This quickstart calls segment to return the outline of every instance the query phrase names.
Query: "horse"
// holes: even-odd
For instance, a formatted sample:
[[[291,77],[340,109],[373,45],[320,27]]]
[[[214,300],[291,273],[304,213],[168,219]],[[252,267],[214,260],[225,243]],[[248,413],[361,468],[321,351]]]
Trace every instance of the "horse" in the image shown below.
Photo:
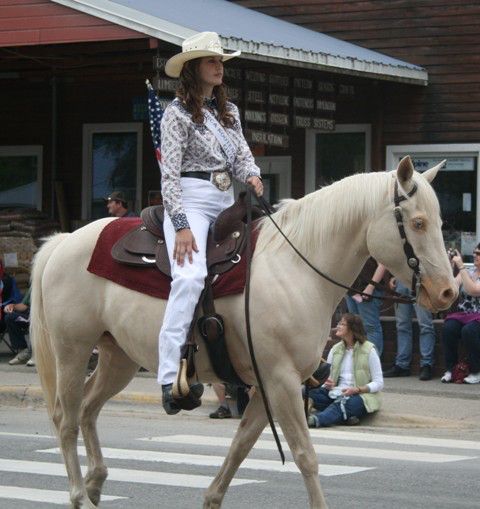
[[[93,222],[74,232],[57,234],[47,240],[35,256],[32,275],[31,337],[48,413],[55,426],[68,475],[71,507],[92,509],[98,506],[107,471],[102,455],[96,427],[99,412],[108,400],[126,387],[141,365],[154,373],[158,367],[158,334],[166,302],[125,288],[88,272],[87,267],[99,234],[112,217]],[[448,308],[458,295],[442,238],[439,202],[430,183],[438,172],[440,165],[419,174],[414,169],[409,157],[402,159],[395,171],[355,174],[296,200],[289,200],[273,214],[273,219],[299,251],[316,267],[345,285],[351,285],[370,255],[383,264],[405,285],[412,279],[412,270],[405,255],[394,211],[393,195],[395,182],[403,198],[401,208],[406,235],[420,262],[421,283],[417,302],[434,311]],[[331,317],[346,291],[315,274],[299,257],[279,234],[268,218],[264,218],[251,264],[250,311],[255,354],[271,410],[283,433],[305,483],[311,508],[324,509],[328,506],[318,477],[318,463],[305,418],[300,387],[317,367],[330,332]],[[260,392],[256,391],[247,407],[223,464],[204,496],[204,509],[219,508],[234,474],[261,434],[268,421]],[[235,369],[244,383],[258,386],[247,347],[243,294],[217,299],[217,311],[224,316],[228,351]],[[200,348],[195,360],[197,375],[202,382],[218,382],[205,353],[205,348]],[[77,442],[80,428],[88,455],[88,469],[83,479],[78,459]],[[99,351],[98,366],[85,382],[87,363],[95,344]]]

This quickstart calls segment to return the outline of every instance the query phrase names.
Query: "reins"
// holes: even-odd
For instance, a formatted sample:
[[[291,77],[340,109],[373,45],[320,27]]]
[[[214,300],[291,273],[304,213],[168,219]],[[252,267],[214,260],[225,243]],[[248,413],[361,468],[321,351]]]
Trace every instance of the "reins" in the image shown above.
[[[272,217],[272,208],[262,196],[256,197],[260,206],[282,236],[299,257],[318,275],[335,285],[358,294],[367,299],[376,299],[386,301],[391,301],[401,303],[415,303],[417,294],[420,284],[419,261],[415,254],[411,245],[406,238],[405,231],[403,225],[403,217],[399,203],[407,198],[403,196],[398,196],[397,185],[395,181],[395,207],[394,211],[397,221],[397,225],[403,244],[408,264],[414,272],[412,283],[412,291],[414,295],[412,298],[403,297],[394,292],[389,296],[377,296],[368,294],[358,289],[339,282],[315,267],[291,242]],[[416,183],[407,196],[409,197],[413,195],[417,188]],[[247,194],[252,192],[249,188]]]

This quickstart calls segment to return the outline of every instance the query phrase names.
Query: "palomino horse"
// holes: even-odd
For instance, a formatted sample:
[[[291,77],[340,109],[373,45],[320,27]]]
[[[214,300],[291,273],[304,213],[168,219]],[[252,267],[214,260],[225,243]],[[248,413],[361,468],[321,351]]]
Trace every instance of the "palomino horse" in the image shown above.
[[[86,269],[99,234],[108,220],[94,222],[70,234],[57,234],[45,243],[35,258],[32,280],[32,337],[38,369],[50,414],[56,428],[69,478],[71,503],[74,508],[95,508],[99,502],[102,486],[107,476],[96,430],[97,417],[104,403],[127,385],[141,365],[153,372],[157,371],[157,339],[165,302],[133,291],[91,274]],[[319,269],[347,285],[352,283],[370,254],[407,285],[413,273],[407,263],[394,214],[393,191],[396,179],[404,197],[416,183],[417,191],[401,204],[407,237],[420,261],[421,277],[420,303],[433,310],[445,309],[455,300],[457,293],[442,237],[438,202],[430,183],[440,167],[433,168],[422,174],[415,173],[409,157],[404,158],[395,172],[357,174],[297,200],[288,201],[273,217],[296,247]],[[251,271],[251,324],[256,357],[274,417],[278,421],[306,485],[311,508],[327,508],[319,480],[317,458],[311,442],[303,410],[300,385],[317,367],[329,333],[331,317],[345,291],[321,278],[305,265],[280,236],[269,220],[265,218],[258,240]],[[266,425],[267,417],[258,390],[248,405],[224,463],[205,495],[204,508],[219,508],[231,480]],[[225,318],[228,347],[235,368],[246,384],[256,384],[246,344],[243,295],[219,298],[216,308]],[[196,360],[200,380],[217,381],[201,348]],[[88,456],[88,470],[83,480],[77,453],[79,427],[82,432]],[[83,384],[90,353],[96,344],[99,349],[99,362],[94,374]]]

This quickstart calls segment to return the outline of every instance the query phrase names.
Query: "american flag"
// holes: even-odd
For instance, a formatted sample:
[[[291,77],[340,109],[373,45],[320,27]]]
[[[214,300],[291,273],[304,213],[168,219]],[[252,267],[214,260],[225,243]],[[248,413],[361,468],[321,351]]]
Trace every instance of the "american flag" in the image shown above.
[[[161,108],[159,100],[151,84],[147,78],[146,83],[148,91],[148,107],[150,122],[150,126],[152,135],[152,139],[157,160],[160,166],[161,160],[161,140],[160,125],[161,119],[163,115],[163,111]]]

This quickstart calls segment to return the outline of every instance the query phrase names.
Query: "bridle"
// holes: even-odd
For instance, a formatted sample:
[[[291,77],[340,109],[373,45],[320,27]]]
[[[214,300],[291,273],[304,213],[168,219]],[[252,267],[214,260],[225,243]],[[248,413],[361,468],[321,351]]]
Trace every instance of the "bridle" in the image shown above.
[[[406,256],[408,265],[413,271],[411,287],[412,297],[412,302],[416,302],[417,297],[420,291],[421,283],[420,263],[419,259],[416,255],[412,246],[406,236],[403,219],[402,210],[400,203],[414,195],[418,188],[416,183],[414,183],[412,189],[405,195],[399,195],[398,190],[398,181],[396,178],[394,185],[394,213],[397,224],[397,226],[403,245],[404,252]]]
[[[358,294],[367,299],[371,299],[386,300],[401,303],[415,303],[420,290],[421,283],[420,264],[419,259],[416,255],[412,246],[407,238],[404,226],[402,210],[400,203],[414,195],[418,188],[415,182],[412,188],[406,195],[399,195],[398,188],[398,180],[396,179],[394,185],[394,213],[400,237],[403,243],[403,247],[407,260],[407,264],[413,270],[411,289],[412,295],[410,298],[401,296],[395,292],[388,296],[379,296],[367,294],[361,290],[341,283],[335,280],[314,266],[291,242],[272,217],[274,211],[270,204],[262,197],[256,197],[260,206],[279,232],[290,246],[296,253],[312,270],[323,278],[335,285]],[[254,191],[249,187],[247,191],[247,196]]]

